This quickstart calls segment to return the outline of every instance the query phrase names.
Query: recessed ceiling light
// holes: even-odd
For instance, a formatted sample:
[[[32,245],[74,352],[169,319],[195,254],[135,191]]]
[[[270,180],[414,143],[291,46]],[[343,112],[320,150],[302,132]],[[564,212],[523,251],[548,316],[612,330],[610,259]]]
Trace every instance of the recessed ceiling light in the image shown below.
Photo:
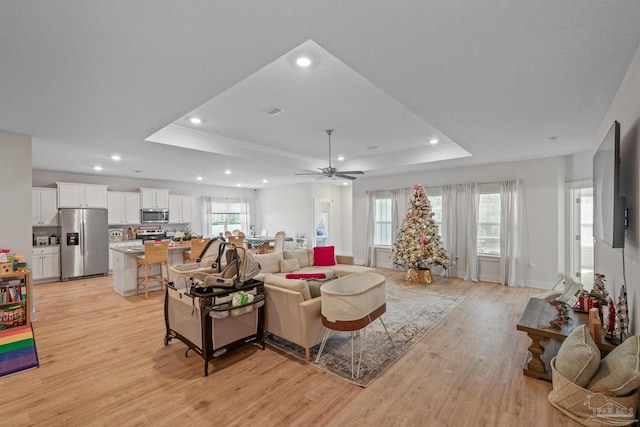
[[[432,139],[428,142],[433,145],[438,144],[439,140],[435,138],[433,139]]]
[[[344,161],[344,156],[340,156],[336,159],[339,161]]]
[[[304,67],[305,68],[311,65],[311,61],[309,58],[305,57],[301,57],[296,60],[296,64],[300,67]]]
[[[343,185],[343,186],[347,186],[348,184],[348,182],[344,182]]]
[[[224,173],[228,175],[232,173],[231,172],[230,170],[225,170]]]
[[[237,187],[241,187],[241,183],[239,183],[238,182]]]
[[[202,119],[198,117],[192,117],[189,119],[192,124],[200,124],[202,123]]]
[[[97,165],[92,168],[97,171],[101,171],[103,169],[102,166]]]
[[[111,158],[112,160],[117,161],[121,160],[121,157],[118,155],[112,155]]]
[[[203,177],[202,176],[198,176],[196,179],[199,181],[203,180]]]
[[[267,179],[263,179],[262,182],[263,183],[268,183],[268,180]]]

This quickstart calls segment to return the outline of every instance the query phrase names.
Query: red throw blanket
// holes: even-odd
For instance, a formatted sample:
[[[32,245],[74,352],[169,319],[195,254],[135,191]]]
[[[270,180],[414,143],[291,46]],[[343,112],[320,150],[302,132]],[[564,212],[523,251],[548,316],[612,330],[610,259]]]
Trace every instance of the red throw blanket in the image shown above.
[[[324,279],[326,278],[326,274],[324,273],[290,273],[285,276],[288,279]]]

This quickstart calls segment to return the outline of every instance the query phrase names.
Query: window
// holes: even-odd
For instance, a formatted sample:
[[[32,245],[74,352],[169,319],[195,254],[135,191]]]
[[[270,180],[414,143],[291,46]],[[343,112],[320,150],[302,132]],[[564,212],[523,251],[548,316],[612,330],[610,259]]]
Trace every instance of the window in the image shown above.
[[[479,219],[478,224],[477,247],[478,254],[500,255],[500,218],[501,202],[499,193],[489,193],[487,194],[480,194],[479,199]]]
[[[429,200],[431,204],[431,209],[434,214],[432,218],[435,222],[437,226],[438,235],[441,235],[442,215],[442,196],[428,196]]]
[[[384,199],[376,199],[375,204],[375,231],[374,244],[377,245],[392,246],[392,232],[391,228],[392,210],[392,201],[389,197]]]
[[[243,211],[241,203],[224,203],[212,202],[212,236],[223,235],[225,231],[232,231],[238,229],[242,229],[241,212]]]

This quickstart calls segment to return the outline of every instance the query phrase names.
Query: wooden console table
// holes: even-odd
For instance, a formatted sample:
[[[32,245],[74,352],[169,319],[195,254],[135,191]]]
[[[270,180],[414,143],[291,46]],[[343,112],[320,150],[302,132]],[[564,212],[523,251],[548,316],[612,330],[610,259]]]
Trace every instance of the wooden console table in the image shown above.
[[[551,381],[551,369],[549,363],[550,359],[556,354],[562,341],[577,327],[584,324],[588,326],[588,314],[569,310],[570,319],[567,325],[563,325],[561,329],[549,328],[549,322],[555,318],[557,314],[556,309],[547,300],[538,298],[530,298],[526,307],[517,324],[517,330],[526,332],[531,339],[532,343],[528,349],[530,354],[523,371],[524,375],[535,378],[539,378]],[[603,355],[608,354],[615,346],[603,338],[597,345]],[[543,345],[544,340],[548,342]]]

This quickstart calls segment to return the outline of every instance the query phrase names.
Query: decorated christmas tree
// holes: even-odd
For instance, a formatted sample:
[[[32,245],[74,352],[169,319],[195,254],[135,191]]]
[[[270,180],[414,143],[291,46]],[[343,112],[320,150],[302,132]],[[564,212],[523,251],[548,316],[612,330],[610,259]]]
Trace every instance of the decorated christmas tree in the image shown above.
[[[392,260],[394,267],[400,267],[407,270],[407,279],[412,280],[409,273],[413,270],[424,270],[436,265],[446,268],[449,264],[449,257],[443,247],[433,215],[430,202],[425,193],[422,185],[414,184],[413,189],[406,216],[400,229],[397,233],[396,243],[393,249]]]

